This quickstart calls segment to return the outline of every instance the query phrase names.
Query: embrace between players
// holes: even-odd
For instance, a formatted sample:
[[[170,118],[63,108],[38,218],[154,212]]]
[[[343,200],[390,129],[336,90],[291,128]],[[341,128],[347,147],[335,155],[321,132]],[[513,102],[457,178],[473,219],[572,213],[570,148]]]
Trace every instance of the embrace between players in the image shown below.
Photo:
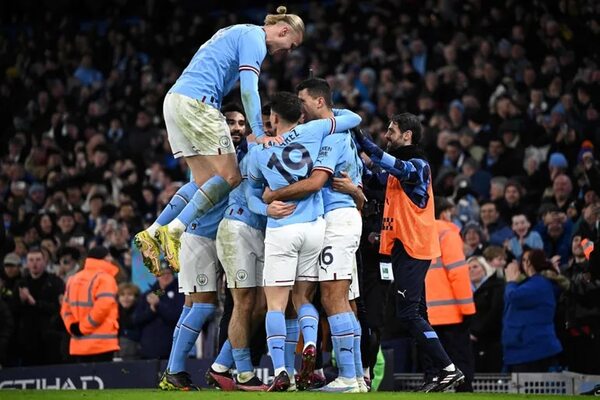
[[[361,186],[362,162],[357,152],[357,143],[383,165],[392,161],[390,174],[400,180],[414,176],[412,169],[419,167],[375,150],[375,146],[358,131],[353,135],[349,132],[360,124],[361,118],[351,111],[332,109],[330,88],[325,80],[310,78],[299,84],[295,93],[282,92],[274,94],[270,100],[270,114],[263,124],[258,86],[260,67],[267,53],[289,52],[302,43],[305,23],[296,15],[286,13],[285,7],[279,7],[276,14],[267,15],[264,26],[236,25],[222,29],[201,46],[165,98],[163,110],[170,144],[175,157],[184,157],[193,179],[181,187],[151,226],[134,237],[146,266],[154,274],[160,274],[159,260],[161,251],[174,271],[179,272],[180,291],[186,295],[186,301],[173,336],[173,344],[168,365],[159,385],[162,389],[185,390],[197,389],[185,369],[185,360],[204,323],[215,312],[218,267],[223,266],[234,303],[226,341],[207,374],[208,381],[224,390],[271,391],[303,390],[315,387],[315,365],[319,314],[312,303],[316,287],[320,286],[322,305],[327,315],[339,373],[337,378],[318,390],[333,392],[368,392],[360,352],[361,328],[349,302],[359,296],[355,254],[360,240],[362,222],[359,210],[364,202]],[[255,376],[249,346],[253,332],[265,321],[267,344],[276,374],[269,387]],[[239,80],[244,112],[227,106],[222,109],[221,101]],[[387,133],[406,139],[405,120],[393,120]],[[302,366],[296,376],[294,367],[295,352],[300,331],[303,336]],[[446,381],[460,380],[460,373],[446,357],[439,368],[456,373],[443,375]],[[432,329],[416,322],[415,327],[430,342],[439,342]],[[240,130],[247,120],[253,133],[244,140]],[[415,310],[420,299],[420,291],[416,296],[405,308]],[[409,325],[418,318],[411,314],[406,320]],[[420,126],[413,128],[415,138],[420,134]],[[425,176],[426,191],[431,180]],[[413,144],[410,133],[407,144]]]

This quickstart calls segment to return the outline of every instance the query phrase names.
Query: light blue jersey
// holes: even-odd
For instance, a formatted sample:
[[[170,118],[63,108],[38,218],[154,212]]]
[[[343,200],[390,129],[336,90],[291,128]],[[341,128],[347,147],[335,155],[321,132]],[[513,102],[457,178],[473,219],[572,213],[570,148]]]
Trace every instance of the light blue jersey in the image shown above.
[[[219,109],[223,99],[231,90],[239,79],[242,100],[248,120],[253,132],[258,136],[263,136],[262,122],[260,111],[260,98],[258,92],[258,81],[261,65],[267,53],[266,40],[266,35],[262,27],[248,24],[241,24],[227,27],[219,30],[197,50],[191,61],[169,92],[178,93],[202,101]]]
[[[358,155],[354,142],[350,134],[334,134],[325,137],[322,143],[317,161],[315,162],[313,170],[320,169],[328,172],[333,177],[341,177],[341,172],[346,172],[355,185],[362,186],[362,161]],[[322,191],[325,213],[339,208],[356,207],[355,202],[351,195],[332,190],[332,179],[330,178],[323,187]]]
[[[200,217],[193,220],[191,224],[189,224],[185,232],[195,235],[204,237],[215,240],[218,227],[219,224],[223,218],[224,212],[227,207],[228,199],[226,197],[218,203],[207,213]]]
[[[249,207],[255,212],[266,216],[267,206],[261,200],[263,184],[267,184],[273,191],[306,178],[309,175],[318,156],[322,141],[324,137],[334,132],[342,132],[357,126],[361,120],[360,116],[348,110],[335,110],[337,117],[333,118],[316,120],[297,126],[289,132],[282,135],[283,143],[252,152],[248,167],[248,173]],[[293,201],[297,208],[291,215],[280,219],[268,218],[267,227],[278,227],[298,223],[312,222],[324,214],[323,201],[321,191],[303,199]]]
[[[251,211],[248,205],[247,197],[248,173],[248,163],[252,153],[260,150],[262,147],[255,144],[249,144],[249,149],[247,154],[242,159],[239,164],[242,177],[242,181],[240,185],[235,188],[229,195],[228,207],[225,209],[224,218],[236,220],[240,221],[256,229],[264,231],[267,223],[267,218],[263,215],[257,214]]]

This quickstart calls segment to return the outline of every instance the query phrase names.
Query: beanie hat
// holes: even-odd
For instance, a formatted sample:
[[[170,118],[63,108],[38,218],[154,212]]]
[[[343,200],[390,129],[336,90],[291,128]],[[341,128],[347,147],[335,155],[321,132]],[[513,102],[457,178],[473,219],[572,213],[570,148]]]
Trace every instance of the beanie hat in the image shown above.
[[[566,158],[562,153],[556,152],[550,155],[548,163],[549,167],[563,168],[567,168],[568,167],[568,163]]]
[[[102,246],[98,246],[89,250],[88,254],[88,258],[97,259],[104,259],[108,254],[109,256],[109,250],[106,248]]]

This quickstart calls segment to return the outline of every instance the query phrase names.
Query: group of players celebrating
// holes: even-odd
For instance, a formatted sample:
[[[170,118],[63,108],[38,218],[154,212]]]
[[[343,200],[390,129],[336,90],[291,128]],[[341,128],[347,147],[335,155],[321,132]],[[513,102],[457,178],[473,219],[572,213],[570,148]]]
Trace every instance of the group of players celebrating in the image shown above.
[[[286,13],[285,7],[279,7],[276,14],[267,15],[264,26],[236,25],[222,29],[201,46],[165,98],[163,110],[170,144],[175,157],[185,157],[193,178],[180,188],[153,224],[134,238],[148,270],[159,275],[161,252],[174,271],[179,272],[180,291],[186,295],[185,304],[175,330],[170,360],[158,386],[167,390],[192,390],[197,388],[185,370],[185,361],[204,324],[216,309],[218,271],[222,265],[234,304],[226,340],[206,376],[210,383],[224,390],[261,391],[286,391],[313,389],[329,392],[365,392],[369,391],[361,359],[361,328],[350,302],[359,295],[355,256],[362,229],[360,210],[365,200],[361,187],[362,163],[350,130],[358,126],[362,118],[351,111],[332,108],[330,87],[324,79],[310,78],[297,85],[296,93],[278,92],[269,99],[270,114],[263,122],[258,86],[260,67],[267,53],[289,52],[302,43],[305,23],[296,15]],[[318,285],[320,290],[320,300],[329,322],[331,341],[339,372],[338,377],[326,385],[321,384],[322,371],[315,372],[319,313],[312,302]],[[267,345],[274,369],[274,380],[267,386],[255,375],[249,345],[253,332],[265,323]],[[222,105],[221,101],[239,80],[243,109]],[[295,353],[301,331],[303,339],[302,362],[297,374],[294,367]],[[253,132],[245,136],[246,124]]]

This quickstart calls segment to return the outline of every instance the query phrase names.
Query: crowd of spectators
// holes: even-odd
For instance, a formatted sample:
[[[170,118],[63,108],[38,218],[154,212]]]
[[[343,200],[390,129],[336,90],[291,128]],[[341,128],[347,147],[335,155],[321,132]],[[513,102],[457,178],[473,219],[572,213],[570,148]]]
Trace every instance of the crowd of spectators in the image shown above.
[[[539,248],[573,284],[556,310],[556,330],[563,343],[584,336],[597,356],[600,352],[600,281],[578,253],[582,238],[597,239],[600,214],[600,97],[600,21],[600,3],[591,0],[531,1],[438,1],[336,0],[287,5],[289,10],[302,16],[306,24],[305,43],[286,58],[268,57],[261,69],[260,90],[265,102],[274,91],[291,90],[311,72],[328,80],[333,89],[335,105],[359,111],[363,118],[362,128],[384,147],[388,117],[404,110],[418,115],[425,129],[424,144],[434,176],[434,193],[454,201],[455,222],[462,230],[466,255],[483,271],[473,279],[476,297],[485,289],[503,288],[502,280],[485,283],[504,249],[518,261],[526,249]],[[119,265],[120,334],[132,355],[148,357],[165,357],[155,341],[144,351],[144,323],[154,332],[174,326],[179,310],[169,317],[157,316],[156,302],[167,300],[173,277],[160,278],[154,288],[142,295],[131,283],[131,237],[153,220],[187,176],[186,164],[172,158],[162,117],[162,99],[200,44],[219,28],[236,23],[260,23],[267,10],[263,6],[223,9],[212,3],[199,10],[192,3],[115,0],[112,8],[90,2],[46,2],[42,8],[32,1],[4,4],[0,13],[0,132],[0,211],[3,221],[0,238],[2,293],[0,312],[4,316],[0,337],[0,365],[30,365],[64,361],[66,336],[58,314],[64,282],[79,269],[89,247],[106,246]],[[477,324],[478,332],[500,333]],[[36,351],[30,344],[38,343],[45,351]],[[363,237],[373,242],[369,231]]]

